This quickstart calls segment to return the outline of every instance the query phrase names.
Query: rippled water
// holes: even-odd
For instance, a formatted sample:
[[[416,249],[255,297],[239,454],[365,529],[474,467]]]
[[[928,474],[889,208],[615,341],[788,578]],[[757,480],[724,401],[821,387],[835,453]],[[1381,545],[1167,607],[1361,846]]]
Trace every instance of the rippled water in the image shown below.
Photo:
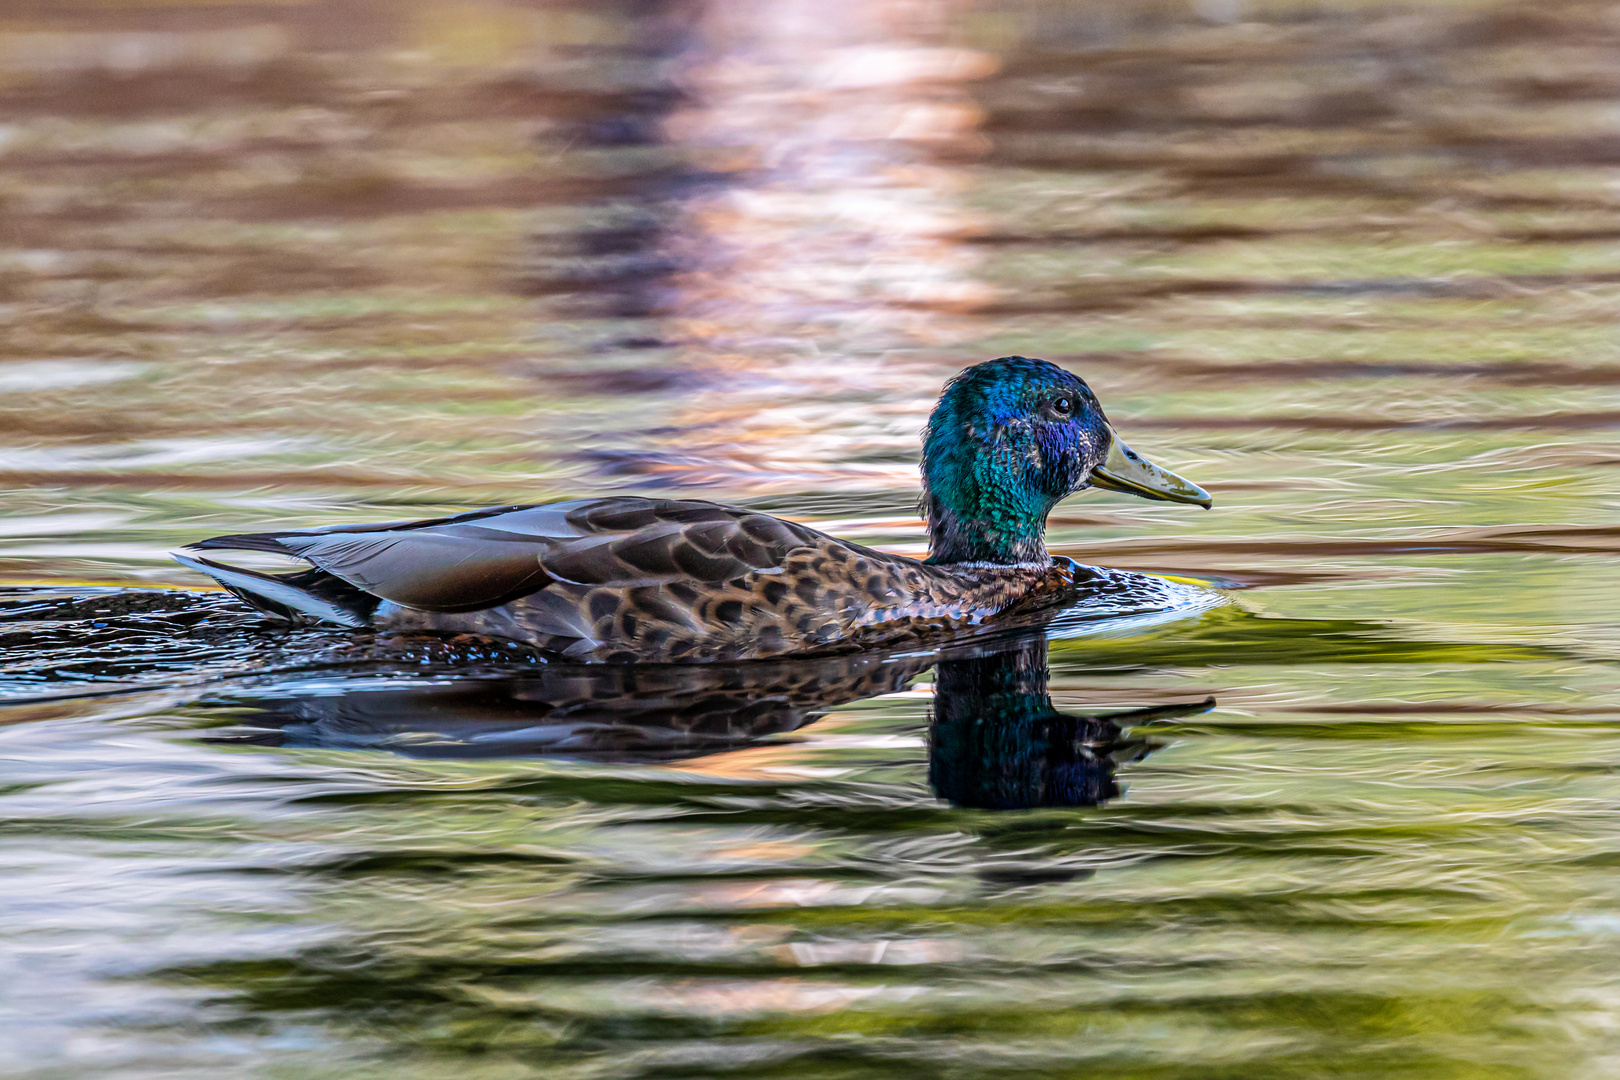
[[[897,0],[409,5],[320,0],[296,5],[33,5],[0,23],[0,1066],[13,1077],[1594,1077],[1620,1069],[1620,811],[1615,686],[1620,394],[1620,17],[1598,4],[901,3]],[[336,631],[276,629],[166,560],[166,549],[215,532],[425,516],[473,506],[632,490],[721,499],[785,514],[882,548],[917,553],[916,435],[942,381],[967,363],[1008,352],[1049,357],[1085,376],[1131,444],[1213,491],[1211,513],[1089,492],[1053,515],[1055,552],[1189,580],[1180,607],[1134,618],[1057,620],[952,649],[780,664],[583,671],[518,661],[480,642],[379,642]]]

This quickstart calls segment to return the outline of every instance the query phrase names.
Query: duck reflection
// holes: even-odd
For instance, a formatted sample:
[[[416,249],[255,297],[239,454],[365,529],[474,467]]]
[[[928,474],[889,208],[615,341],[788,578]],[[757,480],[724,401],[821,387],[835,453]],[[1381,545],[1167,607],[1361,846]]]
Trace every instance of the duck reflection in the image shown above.
[[[936,795],[958,806],[983,809],[1014,810],[1053,806],[1095,806],[1120,795],[1116,767],[1144,757],[1160,744],[1127,735],[1125,728],[1154,720],[1195,714],[1213,708],[1214,700],[1093,715],[1059,713],[1050,700],[1047,643],[1044,638],[1020,641],[1006,649],[978,656],[942,658],[938,665],[930,739],[929,778]]]
[[[517,677],[357,688],[337,684],[276,688],[240,710],[240,726],[211,740],[274,746],[387,750],[413,756],[451,758],[542,755],[608,762],[677,761],[740,749],[801,729],[843,704],[900,690],[931,666],[937,668],[930,731],[929,781],[939,797],[961,807],[1016,810],[1047,806],[1093,806],[1119,795],[1115,768],[1147,755],[1157,744],[1126,734],[1129,725],[1205,711],[1213,701],[1095,715],[1058,713],[1048,694],[1047,640],[1039,634],[942,653],[891,655],[865,653],[786,662],[673,666],[557,666]]]
[[[274,746],[384,749],[414,756],[456,758],[541,755],[624,762],[680,760],[747,747],[769,737],[797,731],[838,705],[899,690],[933,663],[933,657],[862,653],[798,661],[697,665],[561,665],[506,679],[467,679],[428,685],[397,684],[379,689],[292,689],[256,700],[241,715],[244,727],[226,739]]]

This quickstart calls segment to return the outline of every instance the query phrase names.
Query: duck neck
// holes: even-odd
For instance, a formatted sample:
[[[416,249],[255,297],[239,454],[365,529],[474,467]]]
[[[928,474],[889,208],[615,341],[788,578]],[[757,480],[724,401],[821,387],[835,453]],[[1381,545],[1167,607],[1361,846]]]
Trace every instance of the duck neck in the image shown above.
[[[964,412],[963,404],[948,390],[925,429],[922,463],[923,496],[920,508],[928,522],[931,545],[930,564],[988,563],[1006,565],[1050,562],[1044,539],[1047,514],[1071,487],[1066,471],[1060,477],[1046,464],[1064,457],[1057,449],[1041,445],[1032,424],[1015,417],[997,419]]]
[[[1050,562],[1050,557],[1044,542],[1044,514],[1032,522],[1024,515],[992,512],[964,515],[930,493],[924,506],[928,520],[931,553],[926,561],[931,564],[985,563],[1006,565]]]

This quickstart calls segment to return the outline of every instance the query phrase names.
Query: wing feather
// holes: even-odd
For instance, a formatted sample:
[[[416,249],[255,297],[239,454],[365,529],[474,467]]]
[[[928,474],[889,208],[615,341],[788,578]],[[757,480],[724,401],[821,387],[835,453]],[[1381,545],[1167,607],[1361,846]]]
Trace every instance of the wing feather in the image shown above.
[[[322,570],[374,596],[406,607],[437,612],[465,612],[495,607],[527,595],[560,634],[590,637],[592,623],[560,596],[545,596],[548,584],[635,589],[684,582],[697,586],[722,583],[755,571],[780,566],[790,550],[825,537],[807,528],[757,513],[707,502],[618,497],[606,499],[507,507],[424,521],[212,538],[196,547],[280,551],[304,558]]]
[[[535,541],[509,542],[424,529],[399,532],[362,534],[333,533],[282,537],[282,546],[325,571],[373,595],[409,607],[442,612],[468,611],[491,607],[542,588],[551,580],[540,565]]]

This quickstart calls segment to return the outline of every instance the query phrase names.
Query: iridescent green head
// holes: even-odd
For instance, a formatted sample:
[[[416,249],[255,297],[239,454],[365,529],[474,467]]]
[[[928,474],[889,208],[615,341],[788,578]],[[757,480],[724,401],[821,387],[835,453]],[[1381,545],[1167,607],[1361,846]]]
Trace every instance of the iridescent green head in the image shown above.
[[[922,509],[929,522],[933,563],[983,562],[1005,564],[1048,561],[1044,534],[1048,513],[1065,497],[1090,485],[1124,491],[1152,499],[1210,505],[1210,496],[1197,486],[1142,459],[1114,433],[1093,393],[1081,379],[1047,361],[1010,355],[969,367],[948,383],[924,431]]]

